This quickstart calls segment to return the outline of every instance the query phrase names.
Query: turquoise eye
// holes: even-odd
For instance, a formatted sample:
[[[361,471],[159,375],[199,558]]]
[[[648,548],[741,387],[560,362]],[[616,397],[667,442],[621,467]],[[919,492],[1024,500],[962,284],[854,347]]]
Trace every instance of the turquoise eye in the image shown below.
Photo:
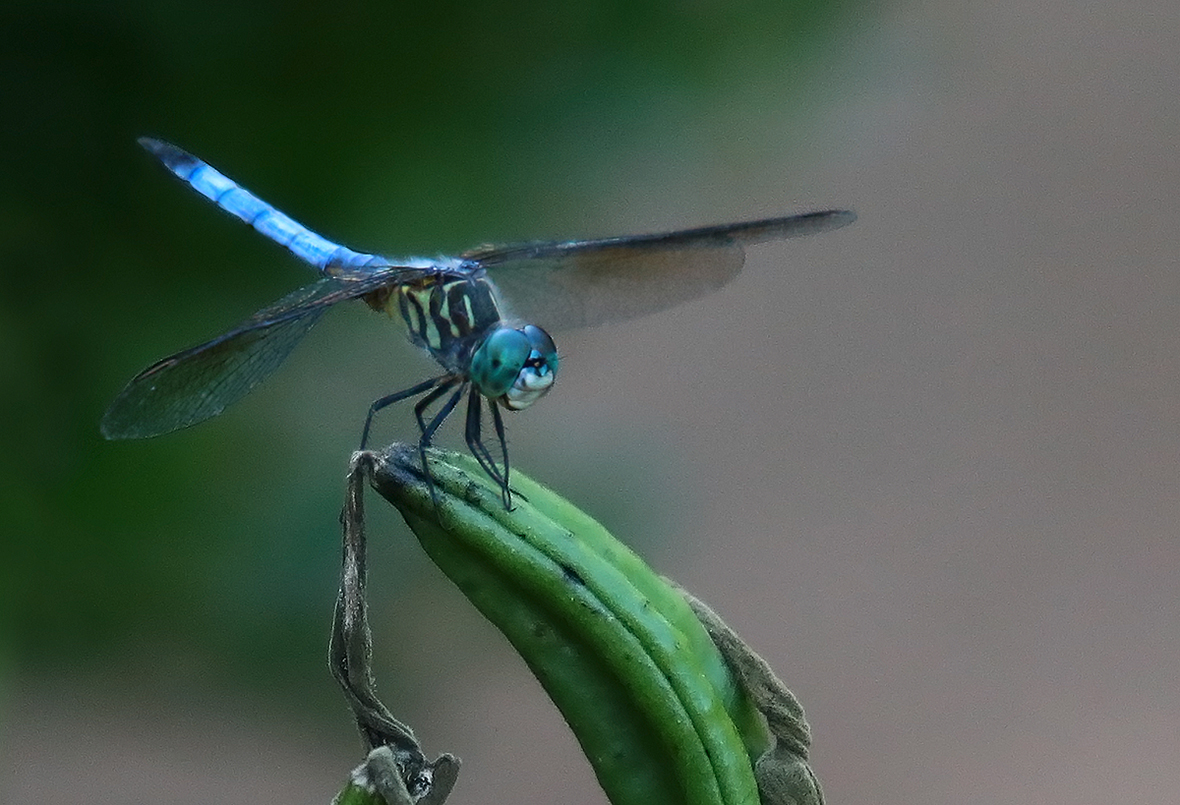
[[[511,388],[534,348],[526,334],[520,330],[502,327],[489,334],[471,358],[470,378],[482,394],[491,398],[501,397]]]
[[[532,349],[536,352],[540,359],[538,363],[539,367],[547,367],[549,372],[555,374],[558,367],[558,358],[555,344],[547,332],[536,326],[530,324],[524,326],[521,330],[528,340]]]

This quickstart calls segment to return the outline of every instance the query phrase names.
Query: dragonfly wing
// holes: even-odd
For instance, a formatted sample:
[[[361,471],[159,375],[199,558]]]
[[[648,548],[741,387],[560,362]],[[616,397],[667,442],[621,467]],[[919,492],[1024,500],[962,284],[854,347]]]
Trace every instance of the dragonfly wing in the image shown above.
[[[487,247],[467,253],[464,258],[488,269],[515,315],[546,326],[575,327],[619,321],[661,310],[712,293],[735,277],[744,263],[745,247],[759,243],[817,233],[845,226],[856,219],[849,211],[833,210],[676,232],[580,241],[530,243],[501,247]]]
[[[136,376],[118,396],[104,415],[101,426],[103,435],[109,439],[147,438],[187,427],[216,416],[274,372],[291,351],[316,322],[325,309],[317,309],[303,316],[271,324],[244,329],[162,360]]]
[[[147,438],[187,427],[216,416],[272,374],[329,307],[339,301],[353,298],[421,274],[420,270],[386,266],[383,270],[325,278],[293,293],[258,312],[237,327],[212,340],[157,362],[132,379],[106,412],[100,426],[107,439]]]
[[[599,250],[569,254],[556,259],[539,259],[503,264],[505,270],[491,275],[505,298],[503,306],[514,317],[550,328],[572,328],[625,320],[701,297],[719,288],[736,276],[744,262],[744,252],[734,246],[640,252],[629,248]]]

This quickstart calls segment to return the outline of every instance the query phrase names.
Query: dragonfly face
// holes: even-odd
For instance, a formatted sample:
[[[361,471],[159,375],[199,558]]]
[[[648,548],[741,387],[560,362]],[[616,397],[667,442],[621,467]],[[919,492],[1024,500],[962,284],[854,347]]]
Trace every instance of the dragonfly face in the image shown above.
[[[491,398],[508,410],[517,411],[525,409],[549,391],[554,382],[558,366],[556,347],[551,337],[542,329],[532,324],[519,328],[502,327],[489,334],[471,357],[469,373],[472,383],[487,397]]]
[[[674,232],[579,241],[536,242],[474,249],[456,258],[391,258],[352,250],[317,235],[187,152],[161,141],[145,138],[139,142],[190,187],[315,268],[319,279],[272,304],[222,335],[157,362],[132,379],[103,416],[102,432],[109,439],[146,438],[184,428],[215,416],[271,374],[328,308],[342,300],[361,299],[374,309],[399,313],[413,342],[429,352],[443,368],[443,374],[371,403],[361,438],[365,447],[373,416],[386,406],[415,396],[421,460],[436,431],[467,393],[466,442],[483,469],[502,487],[505,506],[510,506],[508,457],[500,408],[521,411],[550,391],[559,363],[553,339],[537,325],[508,321],[499,303],[502,290],[517,314],[572,327],[620,320],[659,310],[709,293],[732,279],[742,267],[745,246],[839,228],[856,220],[851,211],[833,210]],[[483,442],[483,399],[487,398],[501,456],[495,458]]]

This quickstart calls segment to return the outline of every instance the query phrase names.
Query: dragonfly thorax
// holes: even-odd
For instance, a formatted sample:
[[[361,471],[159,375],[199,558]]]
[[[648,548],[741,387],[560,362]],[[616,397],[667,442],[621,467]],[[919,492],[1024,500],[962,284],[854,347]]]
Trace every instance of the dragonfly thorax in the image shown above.
[[[486,335],[502,325],[502,317],[493,286],[484,278],[465,273],[441,271],[426,274],[415,281],[402,284],[393,290],[397,308],[408,329],[412,341],[430,352],[443,366],[452,371],[463,372],[469,355]],[[389,309],[393,300],[386,298],[370,306]]]
[[[468,372],[470,380],[482,394],[510,410],[523,410],[548,392],[554,383],[558,362],[555,344],[550,336],[542,329],[533,325],[525,325],[519,328],[502,325],[487,334],[472,355]]]

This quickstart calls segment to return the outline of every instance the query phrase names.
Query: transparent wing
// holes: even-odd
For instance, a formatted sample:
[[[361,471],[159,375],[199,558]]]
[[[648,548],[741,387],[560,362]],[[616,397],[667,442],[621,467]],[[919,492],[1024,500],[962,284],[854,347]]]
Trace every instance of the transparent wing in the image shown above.
[[[293,293],[258,312],[237,327],[209,341],[155,363],[132,379],[104,414],[101,429],[107,439],[147,438],[187,427],[218,415],[274,372],[330,305],[422,275],[418,268],[392,267],[326,278]]]
[[[488,270],[514,315],[545,327],[577,327],[624,320],[670,307],[709,294],[734,278],[743,266],[746,246],[837,229],[853,222],[856,214],[845,210],[830,210],[769,219],[656,234],[578,241],[529,243],[497,247],[482,247],[464,254],[462,258]]]

